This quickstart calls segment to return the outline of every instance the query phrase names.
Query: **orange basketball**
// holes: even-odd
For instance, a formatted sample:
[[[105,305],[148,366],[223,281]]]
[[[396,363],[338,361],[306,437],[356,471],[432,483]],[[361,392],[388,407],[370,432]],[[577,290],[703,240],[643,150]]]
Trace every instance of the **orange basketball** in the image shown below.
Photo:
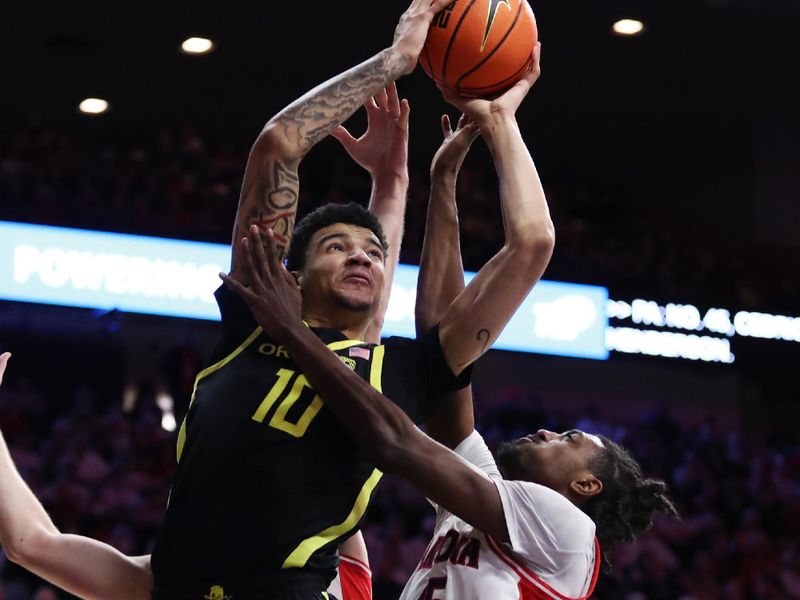
[[[455,0],[452,4],[437,14],[430,28],[420,61],[427,74],[440,84],[463,95],[472,96],[489,96],[505,90],[525,75],[531,66],[531,57],[538,35],[534,14],[526,0]]]

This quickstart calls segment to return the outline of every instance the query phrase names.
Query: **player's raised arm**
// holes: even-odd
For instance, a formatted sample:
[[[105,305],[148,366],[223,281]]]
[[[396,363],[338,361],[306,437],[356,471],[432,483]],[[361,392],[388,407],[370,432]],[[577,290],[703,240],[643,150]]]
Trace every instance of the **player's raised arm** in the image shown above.
[[[435,502],[479,529],[502,540],[508,540],[508,534],[501,500],[495,485],[486,474],[420,431],[402,410],[344,364],[300,319],[301,297],[297,282],[276,257],[271,244],[263,242],[260,231],[253,226],[241,246],[244,251],[240,257],[250,285],[245,286],[229,276],[222,276],[227,285],[241,296],[249,306],[256,320],[268,334],[284,345],[307,379],[350,436],[375,463],[378,468],[404,477]],[[269,241],[273,234],[268,231],[265,235]]]
[[[252,147],[245,172],[233,234],[234,258],[237,254],[235,246],[246,233],[249,226],[254,224],[274,231],[276,248],[281,257],[285,256],[294,224],[299,194],[298,165],[307,152],[354,113],[356,109],[396,79],[414,69],[425,41],[430,23],[438,12],[450,4],[454,0],[414,0],[402,15],[396,28],[392,45],[366,61],[316,87],[286,107],[268,122]],[[235,261],[232,267],[232,276],[240,277]]]
[[[399,100],[396,85],[392,83],[364,104],[368,121],[367,131],[360,138],[355,138],[342,125],[333,130],[332,135],[337,138],[354,161],[368,171],[372,179],[372,190],[368,209],[378,217],[387,240],[389,248],[385,261],[385,277],[381,303],[364,337],[365,341],[378,343],[389,299],[393,277],[399,258],[403,232],[409,178],[407,165],[408,155],[408,128],[410,108],[407,99]]]
[[[418,336],[425,333],[438,323],[451,303],[464,288],[464,276],[460,250],[458,215],[456,200],[456,182],[459,170],[473,142],[481,132],[464,114],[453,132],[448,115],[444,115],[441,122],[444,139],[433,159],[430,172],[431,185],[415,307],[415,321]],[[425,431],[435,440],[453,449],[474,430],[474,420],[471,385],[443,397],[439,410],[425,423]]]
[[[532,71],[496,100],[459,97],[443,89],[444,98],[466,113],[479,128],[491,152],[498,175],[505,233],[505,244],[497,254],[487,263],[447,310],[440,324],[440,340],[449,366],[457,374],[474,361],[491,346],[544,271],[552,254],[554,242],[554,230],[546,200],[536,168],[519,130],[515,115],[517,109],[539,75],[540,45],[534,51]]]
[[[82,598],[101,600],[116,598],[123,600],[145,600],[149,598],[152,581],[149,556],[127,557],[109,545],[85,537],[60,533],[38,500],[17,471],[4,439],[0,432],[0,544],[9,559],[55,585]],[[0,355],[0,384],[10,356],[8,352]]]

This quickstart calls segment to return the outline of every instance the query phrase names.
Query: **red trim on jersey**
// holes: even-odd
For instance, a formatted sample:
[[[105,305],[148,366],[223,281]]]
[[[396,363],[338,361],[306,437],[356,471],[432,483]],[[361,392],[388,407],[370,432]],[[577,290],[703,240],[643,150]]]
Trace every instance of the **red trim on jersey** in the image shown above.
[[[339,572],[340,582],[342,593],[342,600],[372,600],[372,590],[371,571],[368,565],[362,561],[353,557],[340,554]]]
[[[520,587],[520,596],[521,600],[526,600],[529,598],[535,598],[528,591],[523,589],[522,582],[529,582],[551,594],[560,600],[586,600],[592,595],[598,579],[601,560],[599,542],[596,537],[594,541],[595,551],[595,562],[591,582],[587,594],[579,598],[573,598],[564,595],[553,588],[544,581],[534,572],[523,564],[497,540],[490,536],[486,536],[489,546],[522,580]]]

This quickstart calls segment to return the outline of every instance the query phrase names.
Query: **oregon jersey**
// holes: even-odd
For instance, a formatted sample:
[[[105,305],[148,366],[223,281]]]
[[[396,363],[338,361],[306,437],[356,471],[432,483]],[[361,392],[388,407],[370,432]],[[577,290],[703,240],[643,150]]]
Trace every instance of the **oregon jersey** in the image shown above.
[[[369,464],[345,433],[282,346],[264,334],[241,299],[223,286],[216,293],[222,316],[223,335],[209,366],[197,376],[192,402],[178,437],[178,466],[167,511],[151,558],[156,588],[165,598],[174,595],[202,597],[213,586],[246,594],[288,580],[312,581],[323,590],[335,573],[337,546],[358,526],[382,473]],[[314,332],[352,369],[395,402],[418,424],[429,416],[440,393],[465,386],[469,373],[455,379],[443,358],[437,331],[417,340],[393,338],[380,346],[347,339],[336,330],[320,329]]]

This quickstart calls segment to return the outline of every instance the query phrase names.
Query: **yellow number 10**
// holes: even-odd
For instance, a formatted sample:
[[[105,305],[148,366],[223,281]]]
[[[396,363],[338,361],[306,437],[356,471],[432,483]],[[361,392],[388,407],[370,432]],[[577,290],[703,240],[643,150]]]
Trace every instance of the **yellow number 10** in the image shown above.
[[[299,398],[305,388],[312,389],[304,375],[299,374],[287,395],[282,399],[269,422],[269,426],[278,429],[298,438],[303,436],[312,421],[323,405],[322,399],[317,394],[295,424],[286,420],[286,415]],[[278,379],[252,416],[253,420],[262,423],[273,406],[284,393],[297,372],[286,369],[280,369],[277,373]]]

